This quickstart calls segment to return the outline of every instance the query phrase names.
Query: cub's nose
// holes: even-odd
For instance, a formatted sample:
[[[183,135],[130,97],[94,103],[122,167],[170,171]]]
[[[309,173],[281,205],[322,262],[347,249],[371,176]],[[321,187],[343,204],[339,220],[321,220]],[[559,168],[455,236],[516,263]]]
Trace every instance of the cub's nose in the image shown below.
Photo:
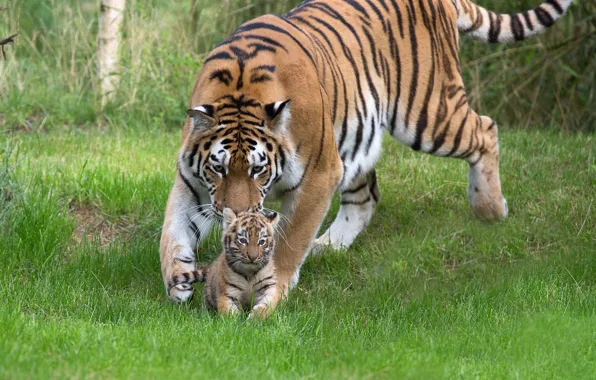
[[[259,258],[259,254],[257,250],[257,252],[253,252],[249,251],[247,254],[249,260],[253,262],[257,260]]]

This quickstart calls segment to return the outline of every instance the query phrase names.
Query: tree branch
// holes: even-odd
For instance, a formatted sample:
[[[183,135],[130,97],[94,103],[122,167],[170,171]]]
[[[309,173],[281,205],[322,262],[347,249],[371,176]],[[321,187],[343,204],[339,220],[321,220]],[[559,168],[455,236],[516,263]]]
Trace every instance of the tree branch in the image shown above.
[[[14,34],[3,40],[0,40],[0,51],[1,49],[3,59],[6,60],[6,56],[4,48],[5,48],[5,45],[12,44],[10,45],[14,44],[14,38],[19,34]]]

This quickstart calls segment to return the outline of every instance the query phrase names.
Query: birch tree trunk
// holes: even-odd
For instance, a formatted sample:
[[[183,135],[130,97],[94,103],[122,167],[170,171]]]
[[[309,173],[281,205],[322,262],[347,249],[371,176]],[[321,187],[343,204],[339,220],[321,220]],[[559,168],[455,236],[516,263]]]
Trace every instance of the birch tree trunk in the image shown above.
[[[101,102],[103,107],[108,102],[112,100],[117,89],[119,80],[119,56],[120,32],[126,0],[101,0],[100,7],[100,11],[98,37],[98,51],[97,55],[98,63],[98,71],[100,80]]]

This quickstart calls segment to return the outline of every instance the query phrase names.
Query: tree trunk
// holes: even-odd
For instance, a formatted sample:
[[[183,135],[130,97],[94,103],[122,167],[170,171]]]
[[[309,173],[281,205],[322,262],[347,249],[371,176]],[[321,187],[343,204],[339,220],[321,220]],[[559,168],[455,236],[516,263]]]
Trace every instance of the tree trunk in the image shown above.
[[[192,0],[191,5],[191,37],[192,41],[196,41],[197,37],[198,28],[198,24],[200,16],[200,12],[198,0]]]
[[[101,0],[100,7],[99,27],[98,36],[98,52],[97,56],[98,62],[98,71],[100,80],[101,102],[103,107],[108,102],[112,100],[117,89],[119,78],[119,54],[120,32],[126,0]]]

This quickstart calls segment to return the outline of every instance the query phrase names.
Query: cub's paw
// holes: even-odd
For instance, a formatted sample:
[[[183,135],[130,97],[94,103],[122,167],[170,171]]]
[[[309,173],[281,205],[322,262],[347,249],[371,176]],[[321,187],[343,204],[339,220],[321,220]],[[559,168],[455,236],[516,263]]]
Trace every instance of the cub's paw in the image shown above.
[[[255,306],[254,306],[250,314],[249,315],[248,319],[257,320],[263,320],[267,318],[272,313],[273,309],[272,305],[260,304]]]

